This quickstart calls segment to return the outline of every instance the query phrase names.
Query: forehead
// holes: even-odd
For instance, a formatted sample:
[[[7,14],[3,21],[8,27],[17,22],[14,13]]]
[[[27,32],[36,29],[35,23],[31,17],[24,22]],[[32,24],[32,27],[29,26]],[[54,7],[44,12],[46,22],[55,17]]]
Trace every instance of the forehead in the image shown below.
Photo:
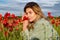
[[[28,8],[27,7],[26,12],[34,11],[30,8]]]

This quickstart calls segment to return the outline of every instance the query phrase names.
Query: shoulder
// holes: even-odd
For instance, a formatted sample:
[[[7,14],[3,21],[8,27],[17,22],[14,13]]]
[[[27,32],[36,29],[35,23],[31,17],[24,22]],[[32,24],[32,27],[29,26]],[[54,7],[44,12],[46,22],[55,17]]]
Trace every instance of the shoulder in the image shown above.
[[[37,24],[49,24],[51,23],[47,20],[43,18],[39,19],[36,23]]]
[[[35,23],[35,26],[37,26],[41,28],[43,28],[52,29],[53,27],[50,22],[43,18],[39,20]]]
[[[49,21],[45,20],[47,19],[41,18],[43,19],[39,19],[34,25],[36,27],[43,28],[52,29],[52,26]]]
[[[53,27],[51,23],[47,20],[43,18],[40,20],[40,23],[48,29],[52,29]]]

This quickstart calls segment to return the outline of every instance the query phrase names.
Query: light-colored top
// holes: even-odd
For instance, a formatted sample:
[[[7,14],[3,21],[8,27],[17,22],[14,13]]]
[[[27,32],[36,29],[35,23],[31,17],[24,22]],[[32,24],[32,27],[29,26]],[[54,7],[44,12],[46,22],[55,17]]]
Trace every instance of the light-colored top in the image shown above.
[[[54,30],[53,26],[46,20],[43,18],[41,19],[39,19],[34,25],[33,24],[34,28],[35,29],[28,31],[28,29],[23,32],[23,36],[24,38],[22,39],[27,40],[60,40],[58,38],[59,36],[57,32],[55,31],[57,30]]]

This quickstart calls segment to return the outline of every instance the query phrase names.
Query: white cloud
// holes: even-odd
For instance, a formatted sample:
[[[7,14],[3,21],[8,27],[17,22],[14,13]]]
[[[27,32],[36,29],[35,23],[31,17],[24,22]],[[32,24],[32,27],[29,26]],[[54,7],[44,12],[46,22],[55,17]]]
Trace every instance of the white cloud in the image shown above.
[[[39,6],[41,4],[42,7],[46,6],[46,7],[53,7],[54,5],[57,4],[60,0],[8,0],[8,1],[6,1],[7,3],[5,4],[3,3],[0,4],[1,7],[3,6],[3,7],[11,7],[11,8],[17,8],[18,10],[20,9],[21,11],[23,7],[22,7],[23,5],[21,3],[27,3],[27,2],[30,2],[33,1],[39,3]],[[48,11],[54,12],[54,11],[57,11],[57,10],[53,10],[53,9],[47,9],[45,8],[45,9],[42,8],[43,11],[45,12],[48,12]],[[18,15],[18,14],[16,14],[16,13],[20,13],[20,11],[10,11],[11,13],[15,13],[15,14]],[[1,13],[4,13],[7,12],[7,10],[6,11],[5,10],[0,10]],[[20,3],[20,4],[19,3]],[[22,5],[22,6],[21,5]]]
[[[45,3],[41,5],[44,6],[53,6],[60,1],[60,0],[15,0],[16,2],[20,2],[24,3],[25,2],[29,2],[33,1],[39,3]]]

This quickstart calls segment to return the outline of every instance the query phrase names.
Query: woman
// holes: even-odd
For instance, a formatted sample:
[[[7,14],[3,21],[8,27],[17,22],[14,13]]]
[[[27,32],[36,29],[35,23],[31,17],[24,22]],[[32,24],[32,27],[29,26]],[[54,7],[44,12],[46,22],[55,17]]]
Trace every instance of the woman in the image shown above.
[[[24,14],[25,14],[22,18],[25,16],[29,18],[28,20],[23,21],[23,39],[26,40],[57,40],[58,39],[58,35],[56,31],[57,30],[54,30],[52,26],[48,20],[46,20],[46,18],[42,12],[41,9],[37,3],[33,2],[29,2],[29,4],[28,2],[24,8]]]

